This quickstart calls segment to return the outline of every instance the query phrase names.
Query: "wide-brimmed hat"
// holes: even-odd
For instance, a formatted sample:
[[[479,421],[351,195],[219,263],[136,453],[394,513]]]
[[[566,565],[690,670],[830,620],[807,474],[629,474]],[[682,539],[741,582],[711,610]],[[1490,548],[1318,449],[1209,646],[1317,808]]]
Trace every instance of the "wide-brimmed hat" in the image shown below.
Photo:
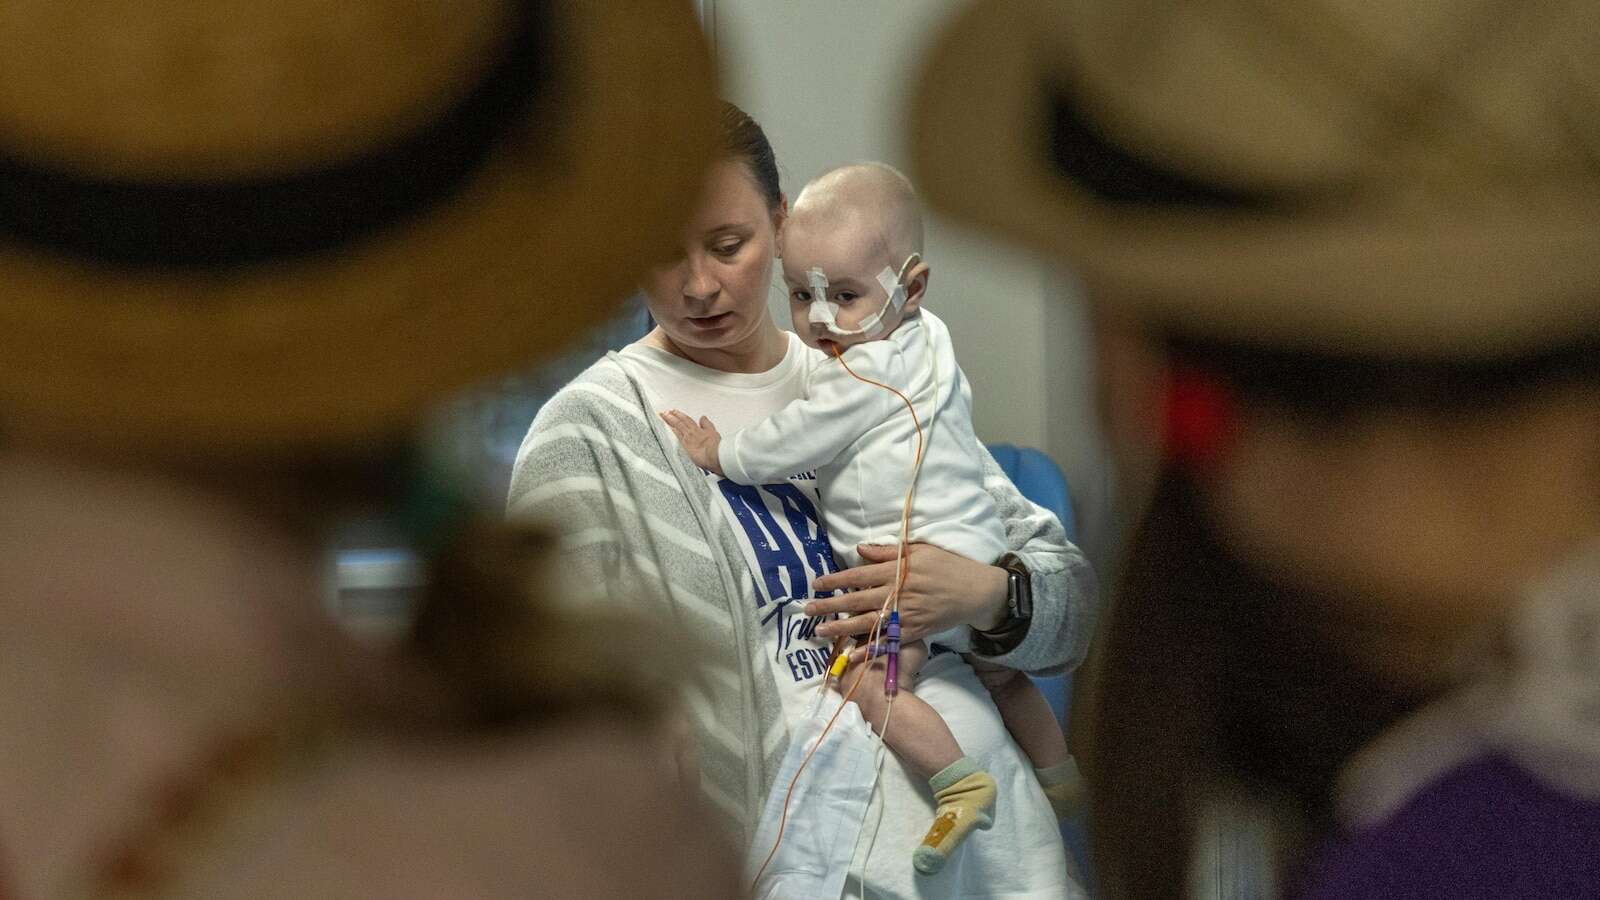
[[[611,315],[648,265],[668,257],[716,146],[714,70],[690,5],[656,0],[274,0],[158,0],[139,4],[22,4],[0,14],[0,312],[0,433],[32,433],[143,452],[224,455],[297,453],[396,431],[434,398],[545,355]]]
[[[1226,0],[1192,4],[1153,0],[983,0],[957,17],[932,47],[911,109],[910,136],[918,179],[933,207],[1011,236],[1080,272],[1098,302],[1112,304],[1161,327],[1217,338],[1340,352],[1426,358],[1490,358],[1600,336],[1600,5],[1588,2],[1500,3],[1483,0]]]

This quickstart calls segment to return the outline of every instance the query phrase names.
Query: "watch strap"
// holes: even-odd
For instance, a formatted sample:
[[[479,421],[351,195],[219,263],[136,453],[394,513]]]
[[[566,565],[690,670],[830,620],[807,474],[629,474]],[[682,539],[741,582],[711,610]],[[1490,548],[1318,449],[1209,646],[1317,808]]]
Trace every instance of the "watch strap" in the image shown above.
[[[1008,613],[1006,619],[993,632],[973,628],[973,649],[980,656],[998,656],[1016,649],[1026,635],[1032,618],[1031,574],[1016,554],[1006,553],[995,564],[1007,572],[1007,599]]]

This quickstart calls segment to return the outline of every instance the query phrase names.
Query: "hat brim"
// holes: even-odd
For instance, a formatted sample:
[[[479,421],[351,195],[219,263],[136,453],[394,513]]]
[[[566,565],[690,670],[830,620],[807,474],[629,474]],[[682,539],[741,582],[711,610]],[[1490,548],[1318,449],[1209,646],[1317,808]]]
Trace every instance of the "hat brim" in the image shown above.
[[[1587,185],[1466,199],[1452,205],[1415,208],[1356,202],[1321,211],[1285,213],[1146,207],[1109,203],[1056,168],[1051,157],[1051,91],[1071,72],[1062,44],[1051,37],[1063,13],[1037,0],[985,0],[970,7],[952,22],[930,51],[910,111],[910,139],[917,179],[931,207],[1012,238],[1081,275],[1095,300],[1163,328],[1233,340],[1318,350],[1414,357],[1489,357],[1515,353],[1600,332],[1600,262],[1594,239],[1600,232],[1600,195]]]
[[[310,453],[395,432],[448,394],[552,354],[614,315],[647,266],[670,257],[680,224],[691,213],[716,144],[714,71],[697,22],[686,4],[609,0],[550,4],[561,20],[558,82],[564,98],[558,119],[528,123],[539,144],[505,146],[460,194],[412,221],[327,256],[219,274],[132,274],[0,244],[0,360],[0,430],[141,453],[237,457]]]

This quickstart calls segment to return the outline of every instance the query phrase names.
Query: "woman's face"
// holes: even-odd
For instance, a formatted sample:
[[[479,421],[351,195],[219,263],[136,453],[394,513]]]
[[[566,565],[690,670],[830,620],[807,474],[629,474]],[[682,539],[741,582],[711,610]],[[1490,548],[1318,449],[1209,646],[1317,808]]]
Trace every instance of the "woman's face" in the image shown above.
[[[685,351],[702,350],[726,351],[759,340],[763,329],[772,327],[767,305],[778,230],[785,214],[782,202],[777,210],[769,208],[745,162],[727,159],[713,166],[698,210],[684,230],[680,260],[650,271],[644,286],[651,315],[673,343]]]
[[[1240,405],[1228,449],[1215,464],[1196,474],[1217,530],[1235,553],[1262,571],[1343,601],[1343,608],[1323,610],[1330,634],[1372,667],[1399,681],[1425,682],[1438,655],[1499,622],[1531,577],[1600,534],[1600,397],[1593,389],[1575,388],[1446,419],[1377,410],[1335,425],[1307,422],[1283,409],[1261,404]],[[1103,420],[1128,497],[1141,506],[1162,462],[1163,362],[1159,342],[1103,315],[1096,321]]]
[[[1264,408],[1245,415],[1236,447],[1215,475],[1212,493],[1218,518],[1238,551],[1323,583],[1347,582],[1388,621],[1412,625],[1461,625],[1496,619],[1533,577],[1600,534],[1600,394],[1576,386],[1450,416],[1377,410],[1336,426],[1304,423]]]

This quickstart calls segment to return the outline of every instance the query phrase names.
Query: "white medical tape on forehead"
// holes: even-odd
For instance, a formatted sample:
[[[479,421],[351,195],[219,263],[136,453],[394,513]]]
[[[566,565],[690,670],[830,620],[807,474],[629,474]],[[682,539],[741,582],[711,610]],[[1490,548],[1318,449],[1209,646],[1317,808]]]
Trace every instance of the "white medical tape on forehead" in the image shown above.
[[[813,267],[807,271],[806,276],[812,290],[813,300],[821,299],[826,300],[829,284],[826,274],[819,267]]]

